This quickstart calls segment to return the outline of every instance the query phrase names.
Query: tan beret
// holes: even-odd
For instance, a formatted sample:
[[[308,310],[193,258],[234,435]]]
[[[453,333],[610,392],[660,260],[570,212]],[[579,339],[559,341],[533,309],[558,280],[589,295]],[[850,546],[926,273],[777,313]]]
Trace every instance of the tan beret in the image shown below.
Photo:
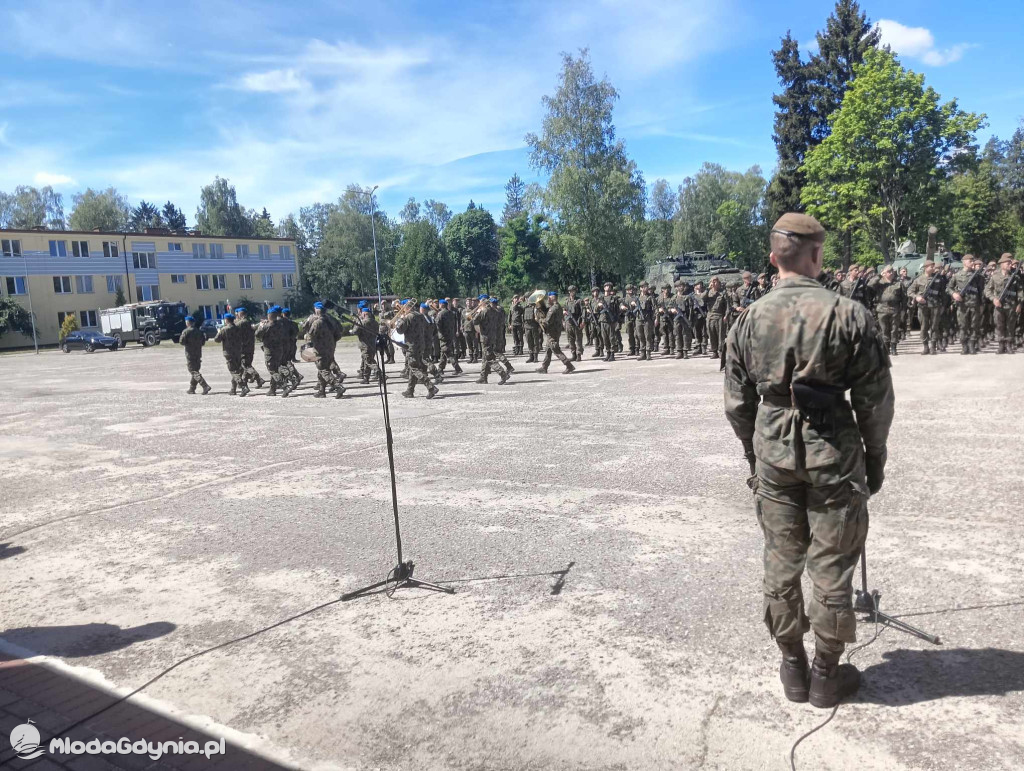
[[[998,264],[1011,263],[1015,260],[1014,259],[1012,253],[1003,253],[998,261]]]
[[[780,217],[773,227],[771,231],[793,236],[805,237],[822,243],[825,238],[825,230],[817,220],[809,215],[798,213],[786,213]]]
[[[930,266],[934,266],[937,264],[933,261],[929,260],[923,263],[922,267],[924,268]]]

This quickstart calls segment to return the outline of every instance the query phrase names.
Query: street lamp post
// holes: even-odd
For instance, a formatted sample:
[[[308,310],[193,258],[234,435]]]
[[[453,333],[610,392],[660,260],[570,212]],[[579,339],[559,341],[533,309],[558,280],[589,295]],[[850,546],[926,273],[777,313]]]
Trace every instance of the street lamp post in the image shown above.
[[[35,353],[38,354],[39,350],[35,320],[33,308],[29,273],[27,263],[27,258],[22,248],[21,255],[23,257],[24,275],[25,284],[28,297],[28,302]]]

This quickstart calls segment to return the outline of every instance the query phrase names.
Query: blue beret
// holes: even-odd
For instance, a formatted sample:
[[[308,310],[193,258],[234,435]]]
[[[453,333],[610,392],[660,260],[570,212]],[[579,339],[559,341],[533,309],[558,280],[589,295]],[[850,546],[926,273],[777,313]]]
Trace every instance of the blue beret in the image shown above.
[[[493,298],[490,298],[490,302],[496,304],[499,302],[499,298],[495,297],[491,297]]]
[[[447,305],[448,303],[449,302],[445,299],[440,299],[439,302],[439,304],[443,305]]]
[[[187,322],[195,320],[193,316],[189,315],[187,316],[186,316],[184,320]]]
[[[420,305],[419,307],[423,309],[429,309],[430,306],[426,303],[420,303]]]
[[[235,309],[236,313],[242,313],[246,312],[246,308],[244,307],[239,307]]]
[[[289,307],[285,307],[287,308],[283,308],[282,311],[284,313],[289,313],[291,312]]]
[[[232,321],[235,317],[234,314],[230,313],[225,313],[223,317],[225,319],[232,319]]]
[[[555,291],[550,291],[546,294],[550,297],[551,296],[558,296],[558,293]]]
[[[314,303],[314,308],[317,309],[323,309],[324,306],[322,302],[318,301]]]
[[[409,300],[407,299],[403,299],[400,301],[400,305],[403,306],[407,305],[409,302]]]
[[[489,299],[488,295],[484,294],[480,294],[477,299],[480,300],[487,300]]]

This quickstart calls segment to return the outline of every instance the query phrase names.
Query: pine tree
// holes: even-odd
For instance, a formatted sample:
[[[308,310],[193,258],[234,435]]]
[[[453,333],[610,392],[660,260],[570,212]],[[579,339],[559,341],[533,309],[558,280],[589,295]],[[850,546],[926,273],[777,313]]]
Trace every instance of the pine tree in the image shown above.
[[[525,197],[526,189],[526,185],[517,173],[510,178],[505,187],[506,195],[506,203],[502,215],[502,223],[506,224],[521,214],[526,211],[526,201]]]

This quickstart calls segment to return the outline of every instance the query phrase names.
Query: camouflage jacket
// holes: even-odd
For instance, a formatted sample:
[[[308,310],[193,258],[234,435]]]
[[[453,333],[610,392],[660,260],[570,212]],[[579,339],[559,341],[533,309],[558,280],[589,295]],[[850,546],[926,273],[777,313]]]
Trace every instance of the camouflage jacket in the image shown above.
[[[562,333],[564,325],[564,311],[561,305],[557,301],[552,303],[549,307],[538,306],[537,311],[537,316],[539,324],[546,335],[557,341]]]
[[[650,322],[654,320],[656,308],[655,299],[652,295],[646,295],[642,294],[637,298],[638,308],[638,317],[641,322]]]
[[[202,347],[206,341],[205,335],[201,329],[197,327],[187,328],[181,332],[178,342],[185,347],[187,356],[193,356],[200,355]]]
[[[484,302],[477,310],[473,318],[473,323],[482,339],[489,342],[496,340],[504,331],[504,321],[502,316],[498,310]]]
[[[1020,273],[1012,272],[1004,276],[999,269],[992,276],[985,290],[985,295],[990,301],[1000,299],[1008,283],[1012,281],[1013,285],[1007,291],[1002,304],[1003,308],[1011,308],[1020,303],[1022,291]]]
[[[774,291],[739,316],[729,336],[726,356],[724,394],[726,415],[746,452],[752,452],[765,463],[784,469],[816,468],[838,463],[843,456],[863,450],[868,454],[885,458],[887,438],[895,409],[889,359],[871,314],[861,305],[825,289],[814,278],[794,277],[780,280]],[[810,386],[839,398],[830,413],[832,420],[822,424],[809,422],[804,412],[789,405],[793,385]],[[849,389],[850,404],[839,397]],[[762,395],[773,400],[771,404],[759,402]]]
[[[729,301],[727,289],[716,292],[710,289],[705,296],[708,315],[720,318],[724,316],[729,308]]]
[[[510,309],[510,326],[515,327],[520,327],[524,325],[524,318],[525,310],[521,302],[515,302]]]
[[[603,295],[599,296],[597,303],[594,304],[595,308],[594,312],[599,322],[603,323],[614,324],[618,323],[620,313],[619,308],[621,301],[614,293],[611,295]]]
[[[937,272],[931,278],[922,271],[914,280],[908,289],[908,295],[916,300],[917,296],[923,296],[928,307],[943,307],[945,303],[946,278]]]
[[[251,358],[255,349],[255,331],[251,322],[247,319],[241,322],[236,322],[236,327],[240,330],[241,346],[242,354]]]
[[[882,279],[878,284],[876,289],[877,295],[876,303],[879,310],[889,313],[895,313],[900,311],[905,307],[907,300],[906,292],[902,284],[898,281],[886,282]]]
[[[213,341],[222,343],[222,350],[225,357],[231,358],[240,356],[242,352],[242,333],[239,327],[232,322],[226,321],[224,325],[219,329]]]
[[[440,336],[446,340],[454,339],[458,332],[458,317],[456,312],[445,308],[441,310],[436,319],[437,326]]]
[[[306,328],[309,341],[320,357],[333,353],[336,347],[337,339],[334,333],[334,329],[329,317],[325,314],[320,316],[315,315],[307,319]]]
[[[464,334],[468,336],[475,336],[477,332],[474,326],[474,315],[477,309],[464,308],[462,316]]]
[[[570,297],[566,301],[565,305],[563,309],[566,323],[567,326],[571,325],[577,327],[582,327],[584,320],[584,314],[583,301],[580,297],[574,298]]]
[[[290,341],[290,322],[280,317],[272,322],[268,319],[261,322],[255,332],[255,336],[266,353],[281,355]]]
[[[741,285],[734,290],[734,307],[746,308],[761,297],[763,293],[761,289],[757,284],[752,282],[750,285]]]
[[[288,342],[290,346],[296,346],[300,329],[298,323],[292,319],[288,318],[283,318],[288,334]]]
[[[394,329],[405,337],[405,342],[411,352],[423,352],[430,342],[430,335],[429,322],[419,312],[410,312],[399,316]]]
[[[980,306],[986,287],[985,277],[981,271],[974,271],[960,270],[951,277],[947,286],[947,292],[951,298],[954,293],[961,295],[961,302],[971,306]]]

